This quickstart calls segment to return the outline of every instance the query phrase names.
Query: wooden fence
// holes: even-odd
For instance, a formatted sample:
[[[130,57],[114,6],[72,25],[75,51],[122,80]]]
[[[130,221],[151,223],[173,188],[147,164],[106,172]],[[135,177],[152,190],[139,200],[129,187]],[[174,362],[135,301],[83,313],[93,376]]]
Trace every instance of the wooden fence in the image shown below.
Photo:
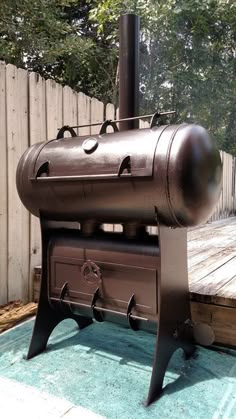
[[[26,148],[35,143],[55,138],[58,128],[65,124],[72,125],[83,125],[101,121],[105,118],[112,120],[117,113],[112,104],[105,105],[95,98],[91,98],[82,93],[77,93],[67,86],[63,87],[52,80],[45,80],[36,73],[29,73],[22,69],[0,62],[0,183],[0,305],[10,301],[19,299],[26,302],[32,298],[32,282],[33,268],[41,262],[39,223],[37,219],[26,211],[20,201],[16,190],[15,181],[16,166],[20,158]],[[222,153],[224,167],[223,188],[222,195],[212,220],[235,214],[236,205],[235,196],[235,158],[228,154]],[[96,134],[100,127],[92,127],[80,129],[79,135]],[[148,126],[146,122],[140,121],[140,128]],[[107,229],[113,229],[113,226],[106,226]]]

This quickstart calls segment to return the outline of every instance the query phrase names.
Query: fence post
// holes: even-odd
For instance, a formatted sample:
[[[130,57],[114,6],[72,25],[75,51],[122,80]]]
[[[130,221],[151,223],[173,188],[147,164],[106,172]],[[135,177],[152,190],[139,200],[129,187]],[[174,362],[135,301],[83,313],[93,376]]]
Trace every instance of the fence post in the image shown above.
[[[0,62],[0,154],[1,158],[0,171],[0,196],[1,194],[0,203],[0,305],[7,303],[7,291],[8,287],[7,272],[7,255],[8,253],[7,248],[8,244],[7,235],[7,222],[8,224],[7,215],[7,148],[7,142],[6,119],[6,87],[5,83],[6,75],[6,67],[4,62]]]

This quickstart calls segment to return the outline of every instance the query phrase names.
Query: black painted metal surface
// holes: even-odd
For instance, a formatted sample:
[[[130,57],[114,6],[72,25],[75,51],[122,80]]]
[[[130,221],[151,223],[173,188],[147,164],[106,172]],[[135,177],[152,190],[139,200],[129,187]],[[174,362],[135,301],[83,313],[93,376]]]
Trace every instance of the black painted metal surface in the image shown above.
[[[119,118],[125,118],[138,116],[139,112],[139,17],[133,14],[126,14],[120,17],[119,36],[120,41],[119,56]],[[120,131],[138,128],[139,124],[137,120],[133,120],[120,123]]]
[[[66,138],[34,145],[24,154],[19,163],[17,173],[17,188],[22,201],[29,211],[38,217],[40,213],[47,217],[60,220],[89,221],[100,223],[135,223],[143,225],[156,225],[156,211],[158,211],[158,218],[161,223],[168,226],[191,226],[206,221],[214,209],[221,190],[221,162],[219,153],[206,131],[200,126],[183,124],[175,126],[161,126],[150,129],[136,130],[91,136]]]
[[[98,322],[109,321],[128,326],[134,330],[144,330],[157,333],[157,343],[147,405],[161,395],[164,376],[170,357],[177,348],[182,348],[188,357],[194,350],[188,287],[186,226],[196,224],[206,219],[213,210],[219,196],[221,185],[221,163],[219,154],[208,134],[201,126],[184,124],[177,126],[161,126],[143,130],[136,130],[82,137],[62,138],[64,131],[54,140],[31,147],[20,160],[17,172],[17,187],[21,198],[26,207],[41,219],[43,257],[42,266],[42,283],[38,311],[27,359],[43,351],[54,327],[65,318],[73,318],[81,328],[88,326],[94,318]],[[123,233],[104,233],[101,222],[117,222],[123,225]],[[150,236],[146,230],[147,225],[158,225],[157,236]]]

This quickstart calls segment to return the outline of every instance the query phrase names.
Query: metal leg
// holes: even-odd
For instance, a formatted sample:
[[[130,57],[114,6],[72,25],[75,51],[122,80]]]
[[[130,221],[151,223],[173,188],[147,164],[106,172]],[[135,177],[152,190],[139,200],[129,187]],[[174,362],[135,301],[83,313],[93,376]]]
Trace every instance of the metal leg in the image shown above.
[[[55,310],[51,307],[47,300],[41,297],[39,304],[32,336],[28,353],[26,359],[29,359],[35,356],[45,350],[48,340],[53,330],[59,323],[67,318],[70,318],[76,321],[80,329],[82,329],[88,326],[92,323],[92,319],[80,316],[74,316],[68,312],[68,315]]]
[[[170,360],[175,351],[179,348],[181,348],[184,350],[186,358],[188,358],[193,354],[195,350],[195,346],[191,342],[181,341],[181,338],[179,341],[174,339],[171,332],[167,332],[164,326],[158,331],[157,340],[154,361],[153,366],[152,375],[150,384],[148,397],[146,403],[147,406],[159,398],[162,393],[164,377]]]
[[[149,390],[148,397],[146,403],[147,406],[159,398],[162,392],[163,381],[169,361],[173,353],[174,352],[172,348],[170,349],[167,348],[165,343],[158,335],[157,340],[156,348],[153,367],[151,380]]]
[[[59,306],[58,310],[53,308],[49,303],[48,297],[47,284],[48,267],[47,266],[47,252],[49,241],[49,237],[48,232],[46,227],[46,223],[41,217],[42,252],[42,274],[40,295],[37,313],[35,323],[28,353],[26,359],[29,359],[35,356],[44,350],[45,350],[50,335],[55,327],[63,320],[69,318],[74,319],[77,323],[80,329],[82,329],[92,323],[92,319],[83,316],[75,315],[68,309],[62,311]]]
[[[191,356],[195,349],[190,324],[191,315],[190,310],[187,270],[187,245],[186,230],[182,229],[172,229],[160,226],[159,225],[158,230],[160,249],[160,265],[158,281],[158,327],[157,340],[151,380],[147,402],[147,406],[154,401],[161,395],[164,376],[170,359],[176,349],[181,348],[183,349],[187,357]]]
[[[59,313],[55,312],[50,306],[48,302],[42,298],[39,304],[37,313],[30,345],[26,359],[29,359],[35,356],[41,352],[45,350],[49,337],[53,330],[59,323],[61,321],[65,319],[65,316],[63,316]]]

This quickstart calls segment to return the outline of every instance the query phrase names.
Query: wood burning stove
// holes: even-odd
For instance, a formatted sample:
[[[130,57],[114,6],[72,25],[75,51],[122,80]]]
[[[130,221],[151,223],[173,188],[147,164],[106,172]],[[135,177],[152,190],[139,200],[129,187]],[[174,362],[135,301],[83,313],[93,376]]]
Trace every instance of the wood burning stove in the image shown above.
[[[63,127],[54,140],[32,146],[21,158],[17,171],[17,187],[22,202],[30,212],[40,218],[42,237],[42,278],[39,304],[32,338],[28,354],[28,359],[44,350],[51,332],[60,321],[66,318],[73,318],[81,329],[91,324],[94,318],[97,322],[110,321],[125,325],[135,330],[145,330],[158,334],[151,381],[147,401],[148,405],[160,395],[164,376],[170,357],[177,348],[182,348],[188,357],[194,352],[194,346],[188,292],[186,228],[205,221],[213,210],[218,199],[221,187],[221,165],[220,156],[208,134],[202,127],[195,125],[160,125],[160,113],[154,113],[149,129],[136,130],[138,121],[138,17],[133,15],[124,15],[120,21],[120,133],[115,121],[104,121],[99,135],[77,137],[73,127]],[[103,230],[102,223],[119,223],[123,225],[123,233],[108,233]],[[147,226],[157,226],[157,235],[148,235]],[[71,133],[71,138],[62,138],[66,129]],[[108,125],[113,127],[114,133],[105,133]]]
[[[128,326],[134,330],[146,330],[157,334],[157,342],[147,405],[160,395],[164,376],[170,357],[177,348],[183,348],[187,357],[193,353],[194,347],[188,290],[186,228],[206,220],[215,207],[221,188],[221,162],[219,153],[204,128],[196,125],[155,125],[159,118],[155,115],[149,128],[119,132],[115,122],[105,122],[99,135],[77,137],[72,128],[64,127],[54,140],[32,146],[21,158],[17,171],[17,187],[21,200],[29,211],[40,218],[42,235],[42,280],[38,311],[28,355],[28,359],[44,350],[52,330],[64,318],[73,318],[81,329],[91,324],[94,318],[97,322],[109,321]],[[102,223],[119,223],[123,225],[123,232],[104,232]],[[147,226],[157,226],[158,235],[148,235]],[[106,127],[111,123],[115,133],[106,133]],[[72,138],[62,138],[66,129],[72,133]]]

